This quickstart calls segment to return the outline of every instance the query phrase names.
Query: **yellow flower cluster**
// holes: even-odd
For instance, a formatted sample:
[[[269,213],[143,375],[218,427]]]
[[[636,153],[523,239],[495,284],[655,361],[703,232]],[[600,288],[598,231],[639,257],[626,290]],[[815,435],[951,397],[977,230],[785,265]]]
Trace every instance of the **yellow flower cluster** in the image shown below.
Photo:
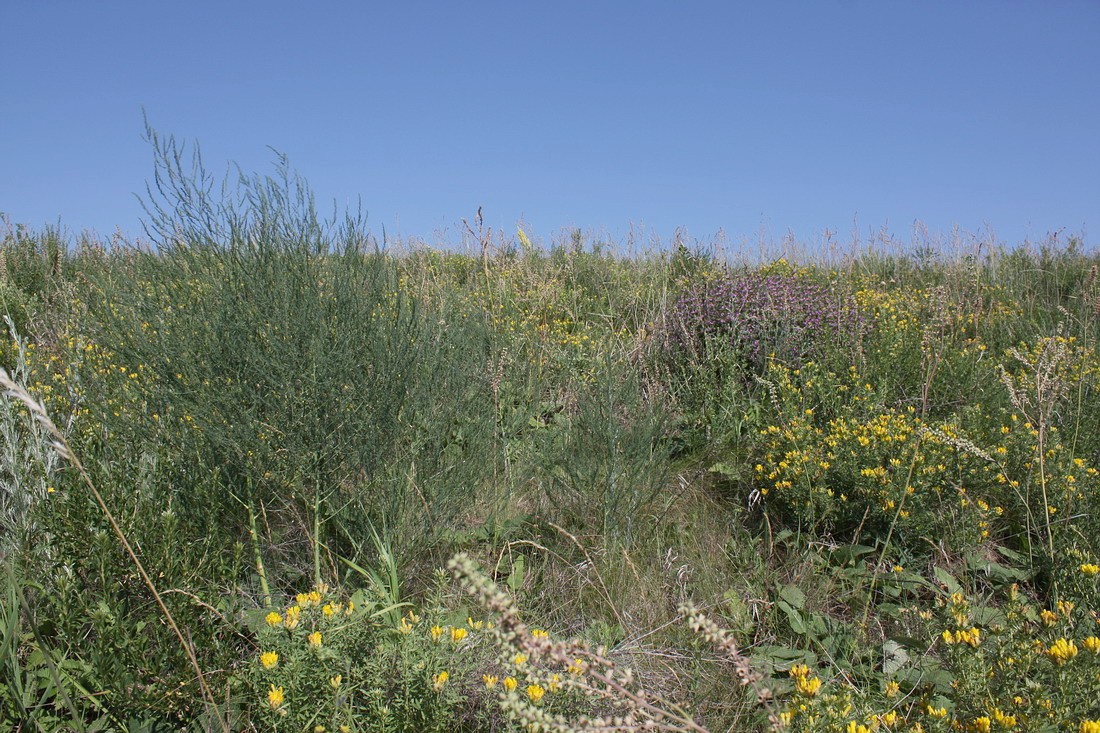
[[[1056,665],[1060,666],[1065,664],[1077,655],[1078,650],[1073,640],[1068,640],[1064,638],[1059,638],[1045,652],[1046,656],[1052,660]]]
[[[968,629],[960,629],[953,632],[949,630],[945,630],[942,635],[944,642],[949,645],[960,644],[964,643],[974,648],[980,646],[982,640],[980,630],[975,627]]]

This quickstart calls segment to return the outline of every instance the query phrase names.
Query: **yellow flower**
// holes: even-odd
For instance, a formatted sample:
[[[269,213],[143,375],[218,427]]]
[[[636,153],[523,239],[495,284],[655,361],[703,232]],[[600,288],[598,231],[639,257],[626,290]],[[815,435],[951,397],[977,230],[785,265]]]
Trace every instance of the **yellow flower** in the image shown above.
[[[310,647],[315,648],[319,648],[322,644],[322,636],[321,632],[316,631],[308,635],[307,639]]]
[[[925,713],[931,717],[941,719],[947,717],[947,711],[945,707],[935,708],[928,704],[926,704],[925,709]]]
[[[444,629],[438,625],[434,625],[430,630],[431,637],[433,641],[438,642],[444,633]]]
[[[580,658],[575,658],[573,662],[567,667],[567,672],[572,676],[578,676],[584,673],[585,667],[585,663]]]
[[[889,681],[885,687],[885,693],[888,698],[892,698],[898,695],[900,690],[899,682],[894,681]]]
[[[277,612],[273,611],[268,613],[265,617],[265,621],[270,627],[274,627],[279,625],[282,623],[283,619],[281,615]]]
[[[1080,565],[1080,570],[1085,576],[1092,577],[1100,573],[1100,565],[1091,563],[1088,563]]]
[[[262,666],[266,669],[271,669],[277,666],[279,658],[276,652],[270,651],[272,652],[266,652],[261,655],[260,659]]]
[[[1083,646],[1087,650],[1095,655],[1100,655],[1100,637],[1090,636],[1083,640]]]
[[[272,710],[277,710],[284,704],[284,688],[281,686],[277,688],[272,684],[268,693],[267,694],[268,704]]]
[[[322,612],[324,616],[329,617],[335,615],[335,609],[332,604],[326,603],[322,608]]]
[[[297,604],[303,608],[307,608],[311,605],[311,601],[310,594],[304,593],[298,593],[295,598]]]
[[[778,720],[781,726],[786,727],[791,725],[794,715],[792,711],[783,711],[778,714]]]
[[[413,628],[409,621],[407,617],[402,617],[399,624],[398,631],[403,634],[407,635],[412,633]]]
[[[548,684],[548,688],[550,692],[557,692],[561,687],[561,679],[558,673],[553,673]]]
[[[537,638],[548,638],[549,634],[544,630],[535,628],[537,629],[532,629],[531,633],[532,637]]]
[[[1083,720],[1080,724],[1079,733],[1100,733],[1100,719],[1096,720]]]
[[[513,659],[514,664],[517,666],[522,666],[527,660],[527,656],[522,653],[517,653]]]
[[[349,601],[347,607],[345,611],[345,616],[350,616],[353,614],[355,606],[354,601]]]
[[[1056,613],[1045,608],[1040,614],[1043,625],[1048,627],[1056,623],[1058,617]]]
[[[504,686],[509,692],[514,691],[518,684],[517,680],[513,677],[506,677],[503,681]]]
[[[1014,728],[1017,724],[1017,720],[1015,716],[1003,713],[1001,710],[995,708],[993,711],[993,718],[1001,727],[1008,728]]]
[[[846,733],[870,733],[869,729],[865,726],[854,721],[850,721],[846,729]]]
[[[810,672],[810,670],[808,666],[804,664],[799,664],[791,667],[789,671],[789,676],[792,678],[804,678],[808,676]]]
[[[342,675],[338,674],[328,680],[330,685],[333,689],[339,689],[342,683]]]
[[[970,726],[970,730],[976,733],[990,733],[992,722],[988,716],[981,716],[973,721]]]
[[[482,680],[488,689],[492,689],[497,683],[499,679],[495,676],[486,674],[482,676]]]
[[[816,696],[822,685],[822,681],[817,677],[809,678],[801,676],[795,678],[795,686],[799,693],[808,696]]]
[[[476,630],[481,630],[484,626],[485,621],[475,621],[470,617],[467,618],[467,624],[471,629]]]
[[[284,622],[285,628],[289,630],[296,628],[300,619],[301,609],[298,605],[287,608],[286,616]]]
[[[900,719],[899,715],[896,710],[892,710],[881,717],[882,721],[886,727],[892,727],[898,723]]]
[[[447,682],[449,678],[449,673],[446,671],[442,671],[432,677],[433,685],[433,690],[440,691]]]
[[[452,628],[451,633],[451,639],[453,643],[458,643],[465,639],[468,633],[466,629],[461,627],[456,628]]]
[[[1063,665],[1071,659],[1076,656],[1078,651],[1074,641],[1059,637],[1045,653],[1057,666]]]
[[[314,590],[308,594],[308,598],[311,605],[320,605],[320,601],[322,600],[322,594],[318,591]]]
[[[969,631],[961,631],[956,634],[958,640],[961,636],[961,640],[970,645],[971,647],[976,648],[981,644],[981,633],[979,629],[973,626]]]
[[[528,696],[532,702],[537,703],[543,698],[545,691],[541,685],[536,684],[527,686],[526,691]]]

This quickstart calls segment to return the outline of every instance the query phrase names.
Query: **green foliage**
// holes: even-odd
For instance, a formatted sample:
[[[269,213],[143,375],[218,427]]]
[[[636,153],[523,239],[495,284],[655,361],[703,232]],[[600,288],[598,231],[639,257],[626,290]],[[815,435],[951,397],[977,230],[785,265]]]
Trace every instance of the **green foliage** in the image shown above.
[[[0,361],[53,415],[193,645],[218,709],[205,702],[195,673],[106,517],[19,402],[0,406],[0,551],[11,568],[2,581],[0,711],[48,729],[139,730],[202,728],[313,730],[585,730],[584,716],[619,716],[667,730],[1094,730],[1100,529],[1099,260],[1074,242],[950,257],[928,249],[901,256],[867,251],[838,263],[775,262],[737,272],[707,247],[624,256],[576,231],[549,249],[481,227],[471,230],[476,254],[377,248],[358,216],[319,217],[310,190],[279,157],[273,176],[234,175],[220,188],[183,145],[149,132],[157,163],[146,201],[151,247],[86,241],[71,249],[58,231],[5,226],[0,253],[0,305],[16,329],[0,347]],[[479,556],[486,573],[461,560],[454,567],[479,612],[432,574],[459,547]],[[692,627],[677,623],[677,609],[692,599],[710,615],[686,611]],[[673,341],[685,315],[696,317],[692,339]],[[579,657],[604,679],[569,672]],[[690,295],[718,294],[689,313]],[[744,693],[769,688],[772,703]],[[518,611],[500,587],[525,600]],[[532,634],[536,622],[562,635]]]

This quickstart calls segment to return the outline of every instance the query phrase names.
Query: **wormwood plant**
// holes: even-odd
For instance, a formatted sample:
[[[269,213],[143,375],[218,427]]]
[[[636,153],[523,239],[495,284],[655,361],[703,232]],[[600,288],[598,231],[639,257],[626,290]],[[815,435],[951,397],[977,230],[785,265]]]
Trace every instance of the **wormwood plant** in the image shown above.
[[[60,462],[58,455],[50,446],[50,437],[30,413],[14,402],[0,399],[0,559],[17,550],[48,551],[50,543],[40,541],[32,543],[27,540],[38,531],[32,510],[35,504],[46,499],[54,491]],[[16,383],[27,383],[29,369],[26,344],[20,336],[12,319],[4,316],[11,335],[13,370],[12,375]]]
[[[548,501],[568,524],[598,531],[607,542],[627,545],[636,540],[638,532],[637,522],[665,490],[670,472],[668,464],[667,416],[662,406],[643,393],[637,379],[608,355],[589,383],[578,384],[574,405],[553,425],[543,430],[541,461],[549,475],[545,488]]]
[[[482,358],[469,328],[439,329],[422,316],[417,302],[400,288],[393,260],[372,245],[358,217],[321,221],[307,185],[280,159],[275,176],[243,176],[218,197],[197,153],[190,167],[183,162],[184,147],[149,130],[157,161],[155,184],[149,191],[147,228],[157,250],[126,250],[96,284],[103,308],[95,313],[100,341],[143,378],[135,381],[138,420],[120,421],[105,413],[102,420],[137,443],[153,439],[168,448],[169,501],[185,526],[208,527],[205,534],[229,538],[247,526],[257,579],[268,594],[264,544],[297,543],[292,556],[311,555],[315,581],[329,562],[320,549],[329,544],[344,554],[354,549],[352,540],[373,523],[413,547],[454,515],[475,482],[462,468],[485,463],[454,460],[454,449],[478,448],[480,442],[459,443],[455,422],[480,398]]]

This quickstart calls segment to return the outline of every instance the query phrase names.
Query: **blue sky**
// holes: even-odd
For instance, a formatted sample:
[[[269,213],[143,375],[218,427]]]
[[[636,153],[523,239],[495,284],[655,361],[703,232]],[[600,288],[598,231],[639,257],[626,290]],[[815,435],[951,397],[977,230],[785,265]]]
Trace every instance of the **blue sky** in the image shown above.
[[[0,0],[0,208],[13,222],[139,235],[142,211],[134,196],[152,176],[152,151],[143,138],[143,109],[157,131],[199,142],[208,168],[221,173],[232,160],[248,171],[269,172],[275,147],[311,183],[321,204],[362,205],[374,234],[457,242],[462,220],[483,206],[486,224],[512,232],[518,222],[544,243],[572,226],[621,242],[630,228],[667,240],[678,226],[704,242],[722,229],[730,239],[786,236],[813,243],[830,229],[842,240],[886,228],[906,240],[918,220],[934,232],[991,232],[1009,245],[1062,229],[1095,243],[1100,213],[1100,2],[821,0],[817,2],[335,2]]]

